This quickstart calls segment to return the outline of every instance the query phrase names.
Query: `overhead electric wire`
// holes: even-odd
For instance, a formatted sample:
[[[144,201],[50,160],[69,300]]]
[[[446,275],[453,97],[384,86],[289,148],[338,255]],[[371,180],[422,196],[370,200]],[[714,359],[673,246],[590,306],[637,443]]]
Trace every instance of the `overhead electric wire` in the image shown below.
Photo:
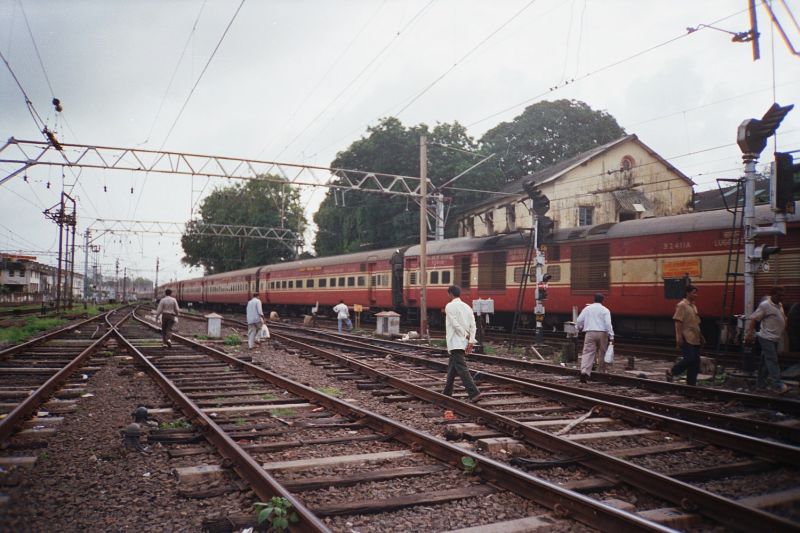
[[[697,31],[689,33],[683,33],[621,59],[612,62],[572,80],[568,83],[562,83],[556,86],[550,88],[534,96],[490,114],[468,124],[467,127],[470,127],[539,99],[566,86],[586,79],[597,74],[613,68],[634,59],[670,44],[711,26],[747,11],[747,9],[744,9],[715,21],[698,29]]]
[[[242,0],[227,25],[196,81],[186,98],[170,128],[159,150],[163,149],[181,117],[197,87],[204,76],[211,62],[214,58],[228,32],[244,4],[246,0]],[[145,187],[148,175],[146,175],[140,187],[140,191],[133,212],[133,218],[137,212]]]
[[[282,131],[294,118],[299,111],[303,108],[310,98],[322,85],[325,80],[328,76],[345,56],[362,34],[371,24],[374,19],[389,0],[384,0],[362,26],[350,41],[340,53],[338,57],[331,63],[328,69],[319,79],[311,91],[309,91],[303,100],[294,110],[277,131]],[[294,140],[293,138],[275,157],[276,160],[283,153]],[[269,140],[265,145],[258,153],[259,157],[273,141]]]
[[[282,150],[281,154],[304,133],[343,96],[352,85],[356,83],[373,64],[393,45],[396,40],[414,24],[429,7],[433,4],[435,0],[429,0],[401,29],[396,32],[392,38],[384,46],[334,98],[313,118],[305,125],[299,133],[292,138]]]
[[[197,29],[197,26],[201,17],[207,2],[204,0],[199,11],[182,51],[179,57],[169,81],[163,95],[156,114],[154,118],[146,138],[140,145],[140,146],[148,143],[157,122],[159,118],[165,102],[177,74],[180,66]]]
[[[464,61],[493,37],[534,4],[537,0],[530,0],[530,1],[496,28],[457,60],[444,72],[425,87],[397,112],[394,116],[399,116],[415,102]]]
[[[35,39],[26,13],[22,1],[18,0],[19,5],[32,43],[41,68],[49,88],[51,92],[51,97],[55,97],[55,92],[51,83],[43,62],[40,52]]]
[[[36,124],[37,128],[40,132],[45,128],[45,123],[36,110],[31,100],[22,85],[9,63],[4,54],[0,50],[0,59],[2,59],[14,80],[24,97],[26,105],[31,116]]]

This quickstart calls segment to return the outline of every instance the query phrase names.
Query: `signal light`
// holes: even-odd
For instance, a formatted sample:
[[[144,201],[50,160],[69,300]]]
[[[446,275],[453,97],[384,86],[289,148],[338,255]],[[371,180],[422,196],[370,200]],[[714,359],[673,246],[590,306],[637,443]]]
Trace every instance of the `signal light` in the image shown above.
[[[549,282],[552,278],[552,275],[548,273],[544,273],[542,277],[542,282],[545,283]]]
[[[537,218],[537,239],[538,243],[542,243],[549,239],[552,235],[554,226],[552,219],[548,217],[541,216]]]
[[[796,211],[795,204],[795,200],[800,199],[800,163],[795,164],[792,155],[787,153],[775,153],[775,170],[771,184],[771,201],[773,209],[784,214],[794,214]]]
[[[760,245],[755,247],[752,259],[767,261],[771,255],[781,252],[781,248],[777,246]]]
[[[538,287],[537,290],[537,298],[535,299],[542,301],[547,299],[548,295],[547,289],[543,287]]]

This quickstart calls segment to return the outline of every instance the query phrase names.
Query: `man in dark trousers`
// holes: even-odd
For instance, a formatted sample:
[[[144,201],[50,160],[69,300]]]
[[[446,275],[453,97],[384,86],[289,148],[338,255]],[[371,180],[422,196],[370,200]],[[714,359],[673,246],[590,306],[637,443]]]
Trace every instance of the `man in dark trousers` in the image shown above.
[[[476,386],[466,365],[465,355],[470,353],[475,342],[476,324],[472,309],[460,299],[461,289],[457,286],[450,286],[447,291],[451,299],[445,308],[446,318],[446,339],[449,356],[449,360],[446,383],[443,391],[443,395],[452,396],[455,376],[458,374],[467,392],[470,401],[475,403],[482,399],[483,395]]]
[[[776,286],[771,289],[770,296],[764,298],[757,308],[750,316],[750,320],[745,338],[746,343],[752,342],[754,334],[756,322],[760,322],[760,329],[757,335],[761,350],[761,362],[757,378],[757,384],[760,389],[768,385],[775,393],[782,394],[788,392],[788,386],[782,382],[780,368],[778,360],[778,345],[786,327],[786,316],[782,304],[784,292],[783,287]]]
[[[692,285],[687,285],[685,291],[685,298],[678,303],[673,318],[675,326],[676,345],[681,351],[683,357],[671,369],[666,371],[666,378],[669,382],[673,381],[674,377],[686,371],[687,375],[686,379],[687,385],[695,386],[700,367],[700,349],[705,340],[700,329],[700,319],[695,302],[697,298],[698,288]]]
[[[171,348],[172,345],[171,340],[172,330],[176,322],[180,312],[177,300],[171,296],[172,290],[166,288],[164,297],[159,302],[156,312],[156,319],[161,318],[161,322],[162,342],[164,346]]]

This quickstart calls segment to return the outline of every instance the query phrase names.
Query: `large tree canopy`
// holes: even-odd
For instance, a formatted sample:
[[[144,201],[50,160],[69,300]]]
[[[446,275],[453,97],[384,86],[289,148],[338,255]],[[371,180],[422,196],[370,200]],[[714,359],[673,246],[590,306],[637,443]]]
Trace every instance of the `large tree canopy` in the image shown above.
[[[193,266],[203,266],[208,274],[279,262],[295,258],[290,246],[277,241],[249,238],[208,236],[199,234],[202,224],[224,224],[278,228],[282,227],[289,228],[302,236],[306,223],[298,192],[291,185],[279,183],[285,179],[275,176],[261,176],[268,179],[254,179],[242,184],[217,189],[204,199],[199,210],[200,218],[191,222],[181,241],[184,252],[183,263]]]
[[[331,167],[410,176],[420,176],[420,136],[426,135],[428,144],[428,176],[434,186],[442,184],[477,162],[479,158],[467,152],[476,150],[475,144],[461,124],[437,124],[432,131],[424,124],[406,128],[398,119],[391,117],[382,120],[377,126],[368,128],[368,134],[352,144],[347,150],[339,152]],[[318,226],[315,247],[317,254],[321,256],[409,244],[418,242],[419,229],[419,206],[413,199],[399,196],[389,196],[372,193],[338,189],[329,191],[314,218]],[[477,186],[477,174],[469,174],[455,183],[454,187]],[[445,149],[441,145],[456,149]]]
[[[617,139],[626,134],[614,117],[603,111],[592,110],[586,103],[574,100],[541,101],[526,108],[523,113],[510,122],[504,122],[487,131],[480,141],[482,151],[496,153],[495,162],[499,167],[506,181],[513,181],[531,173],[541,170],[570,157]]]

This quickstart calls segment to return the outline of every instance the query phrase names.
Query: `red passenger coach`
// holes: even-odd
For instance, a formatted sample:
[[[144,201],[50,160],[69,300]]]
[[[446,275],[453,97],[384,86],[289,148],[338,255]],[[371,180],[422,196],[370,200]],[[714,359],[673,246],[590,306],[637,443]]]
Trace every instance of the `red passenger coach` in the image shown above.
[[[345,255],[310,259],[265,266],[266,303],[285,309],[300,308],[305,312],[318,303],[322,306],[333,306],[344,300],[347,305],[359,304],[373,312],[396,307],[400,300],[393,296],[395,285],[394,264],[400,265],[401,250],[393,248]]]

